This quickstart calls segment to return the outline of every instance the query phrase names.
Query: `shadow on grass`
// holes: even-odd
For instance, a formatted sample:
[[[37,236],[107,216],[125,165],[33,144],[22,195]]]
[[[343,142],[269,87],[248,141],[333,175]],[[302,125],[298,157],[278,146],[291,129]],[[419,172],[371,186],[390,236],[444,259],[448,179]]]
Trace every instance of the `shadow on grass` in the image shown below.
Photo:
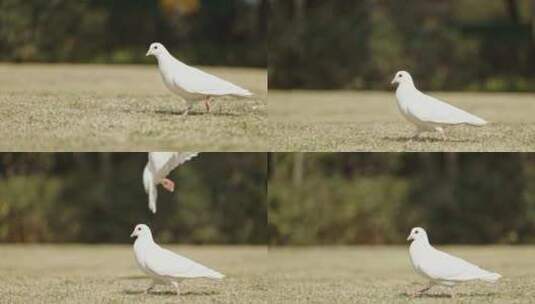
[[[468,297],[466,298],[473,297],[491,297],[496,295],[497,294],[493,292],[483,293],[455,293],[455,297],[452,297],[452,294],[444,293],[426,293],[414,296],[406,292],[404,292],[399,294],[400,296],[408,298],[453,298]]]
[[[145,293],[145,290],[123,290],[124,294],[129,295],[140,295],[145,294],[149,296],[177,296],[176,292],[171,290],[161,291],[152,291],[148,293]],[[213,291],[189,291],[180,294],[180,297],[195,296],[211,296],[219,294],[219,292]]]
[[[151,279],[147,276],[141,275],[136,275],[132,276],[122,276],[117,278],[117,280],[140,280]]]
[[[241,115],[233,113],[221,112],[217,111],[206,113],[208,112],[196,111],[190,111],[187,116],[183,116],[184,112],[185,111],[164,110],[157,110],[155,111],[150,111],[153,113],[161,115],[171,115],[184,117],[191,116],[211,116],[209,115],[216,116],[236,117],[241,116]]]
[[[406,136],[394,137],[386,136],[381,138],[384,140],[391,141],[393,141],[403,143],[415,142],[424,143],[477,143],[477,141],[465,139],[454,139],[446,138],[446,140],[442,139],[443,138],[429,137],[414,137]]]

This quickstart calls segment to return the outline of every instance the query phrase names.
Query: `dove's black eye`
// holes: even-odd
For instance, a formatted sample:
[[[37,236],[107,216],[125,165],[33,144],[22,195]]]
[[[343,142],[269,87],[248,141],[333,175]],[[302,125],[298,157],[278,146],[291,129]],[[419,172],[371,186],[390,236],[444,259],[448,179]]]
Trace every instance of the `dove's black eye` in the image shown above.
[[[154,49],[158,49],[158,47],[156,46],[154,46]]]
[[[139,227],[138,230],[139,231],[142,229]]]
[[[400,73],[399,77],[401,78],[402,76]]]
[[[418,231],[415,231],[415,234],[418,234]]]

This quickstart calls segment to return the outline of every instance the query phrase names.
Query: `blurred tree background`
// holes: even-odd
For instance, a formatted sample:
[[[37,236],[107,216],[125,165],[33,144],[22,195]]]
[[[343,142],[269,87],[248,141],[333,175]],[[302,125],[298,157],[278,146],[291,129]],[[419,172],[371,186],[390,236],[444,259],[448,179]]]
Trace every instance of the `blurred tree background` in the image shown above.
[[[209,243],[222,244],[266,244],[267,238],[266,174],[266,153],[202,153],[197,157],[172,172],[170,176],[176,183],[175,193],[169,193],[159,186],[158,211],[154,216],[147,207],[148,198],[142,184],[142,173],[147,160],[147,153],[0,153],[0,242],[77,242],[100,243],[106,242],[123,243],[131,242],[129,235],[137,223],[146,223],[152,228],[158,241],[203,244]]]
[[[391,89],[390,82],[397,70],[407,70],[412,73],[419,87],[428,90],[513,91],[535,91],[535,0],[361,0],[357,1],[335,0],[273,0],[271,7],[269,37],[269,79],[271,88],[332,89],[360,89],[383,90]]]
[[[170,51],[181,59],[191,64],[266,67],[266,48],[268,0],[112,0],[75,1],[69,0],[33,0],[29,1],[9,0],[0,0],[0,61],[23,62],[79,62],[102,63],[131,63],[154,62],[144,57],[149,44],[156,41],[162,42]]]
[[[374,244],[404,244],[411,227],[420,226],[428,229],[432,243],[480,244],[500,243],[509,244],[535,243],[535,154],[523,153],[299,153],[275,153],[269,155],[269,185],[268,194],[270,241],[271,245]]]

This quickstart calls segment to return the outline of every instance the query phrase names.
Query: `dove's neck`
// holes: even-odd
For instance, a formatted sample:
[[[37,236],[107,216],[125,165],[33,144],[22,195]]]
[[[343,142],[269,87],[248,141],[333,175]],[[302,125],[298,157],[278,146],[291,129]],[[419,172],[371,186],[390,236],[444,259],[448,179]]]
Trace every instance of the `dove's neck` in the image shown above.
[[[146,234],[138,236],[134,244],[134,247],[137,248],[144,248],[148,246],[152,246],[154,243],[154,241],[152,236],[149,232],[149,234]]]
[[[422,249],[423,248],[427,248],[431,247],[431,246],[427,237],[422,237],[420,238],[415,240],[411,243],[410,247],[411,251],[414,250]]]
[[[413,82],[411,81],[404,81],[406,82],[401,82],[398,86],[397,91],[415,90],[416,88]]]
[[[165,52],[157,56],[158,64],[160,68],[164,68],[175,66],[183,67],[188,65],[186,65],[174,57],[166,50],[165,51]]]

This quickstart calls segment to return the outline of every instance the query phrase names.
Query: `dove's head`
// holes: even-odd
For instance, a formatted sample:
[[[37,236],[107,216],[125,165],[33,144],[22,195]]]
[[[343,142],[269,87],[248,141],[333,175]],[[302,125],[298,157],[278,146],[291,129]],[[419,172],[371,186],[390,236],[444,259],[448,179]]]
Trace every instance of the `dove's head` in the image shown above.
[[[413,82],[411,75],[408,72],[404,71],[401,71],[397,72],[394,78],[391,83],[392,84],[399,84],[408,83],[412,84]]]
[[[151,44],[146,54],[146,56],[152,55],[157,57],[163,54],[167,53],[167,50],[161,43],[155,42]]]
[[[149,236],[151,235],[151,231],[149,227],[147,225],[143,224],[138,224],[134,229],[130,237],[136,237]]]
[[[427,236],[426,232],[423,228],[419,227],[415,227],[414,229],[413,227],[407,239],[407,241],[408,241],[415,240],[413,241],[428,239]]]

